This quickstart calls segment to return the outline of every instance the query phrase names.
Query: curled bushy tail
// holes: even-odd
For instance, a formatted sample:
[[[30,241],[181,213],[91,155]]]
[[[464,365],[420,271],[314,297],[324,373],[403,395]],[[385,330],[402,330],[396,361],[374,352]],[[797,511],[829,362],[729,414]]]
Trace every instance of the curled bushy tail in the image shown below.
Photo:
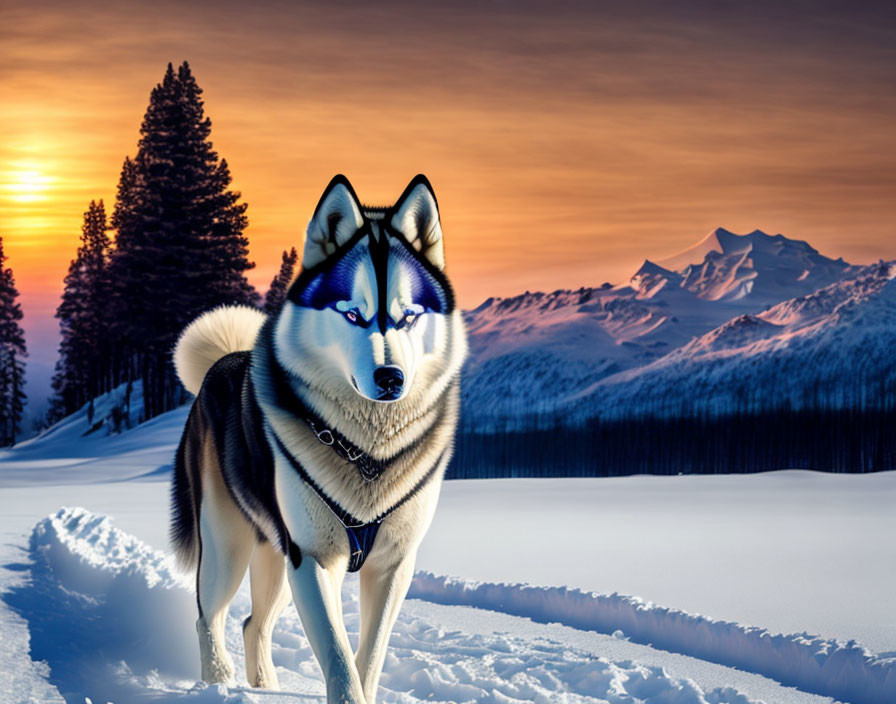
[[[194,395],[198,394],[207,371],[221,358],[233,352],[251,350],[260,329],[266,318],[265,314],[257,309],[246,306],[221,306],[202,315],[185,328],[178,341],[174,351],[174,362],[177,374],[184,387]]]

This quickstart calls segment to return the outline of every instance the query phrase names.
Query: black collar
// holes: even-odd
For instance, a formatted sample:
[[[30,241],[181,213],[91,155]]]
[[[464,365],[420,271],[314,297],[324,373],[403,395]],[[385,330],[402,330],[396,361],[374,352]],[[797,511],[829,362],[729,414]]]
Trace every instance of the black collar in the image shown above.
[[[276,360],[272,343],[269,339],[267,347],[267,363],[271,377],[275,402],[277,406],[304,420],[322,443],[332,446],[335,451],[357,467],[365,481],[371,482],[377,479],[385,468],[393,461],[416,446],[417,442],[413,443],[388,460],[375,460],[351,443],[335,430],[326,428],[322,420],[314,414],[293,390],[286,372]],[[290,465],[328,507],[347,530],[361,528],[378,523],[418,493],[436,473],[443,459],[446,448],[439,454],[428,470],[410,490],[394,504],[371,521],[363,522],[348,512],[322,490],[281,440],[275,429],[270,427],[275,443]]]
[[[440,465],[444,454],[444,450],[436,459],[429,469],[411,489],[394,504],[370,521],[365,522],[351,514],[323,491],[284,444],[274,429],[272,427],[272,433],[277,446],[292,467],[331,511],[346,529],[357,529],[381,523],[385,518],[417,494],[428,482],[435,473]]]
[[[304,419],[320,443],[332,447],[336,454],[356,466],[364,482],[371,482],[378,479],[386,467],[386,462],[375,459],[353,444],[337,431],[326,427],[321,419],[307,409]]]
[[[321,443],[331,447],[338,456],[355,465],[363,480],[368,483],[377,480],[388,465],[387,461],[375,459],[352,443],[335,429],[327,427],[323,420],[309,408],[295,392],[285,371],[276,360],[272,344],[269,351],[268,365],[278,406],[288,411],[305,422]]]

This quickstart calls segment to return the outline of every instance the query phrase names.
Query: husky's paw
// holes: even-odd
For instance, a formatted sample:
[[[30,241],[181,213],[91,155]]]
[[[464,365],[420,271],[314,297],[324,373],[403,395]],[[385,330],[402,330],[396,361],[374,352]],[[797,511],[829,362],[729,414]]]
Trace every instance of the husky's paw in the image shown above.
[[[328,682],[327,693],[327,700],[328,704],[366,704],[366,700],[359,686],[355,686],[346,682],[337,682],[332,680]]]
[[[270,690],[280,690],[279,683],[271,657],[271,650],[270,637],[263,634],[256,628],[250,614],[243,623],[243,630],[246,660],[246,674],[251,687]]]
[[[249,682],[252,687],[266,690],[279,691],[280,689],[279,682],[276,674],[272,672],[269,673],[257,672],[254,678],[249,676]]]
[[[200,646],[202,680],[209,684],[228,683],[234,680],[235,670],[233,661],[222,644],[215,639],[207,626],[201,618],[196,625]]]
[[[230,656],[225,654],[225,658],[213,659],[209,661],[203,661],[202,666],[202,680],[208,684],[227,683],[234,681],[235,669]]]

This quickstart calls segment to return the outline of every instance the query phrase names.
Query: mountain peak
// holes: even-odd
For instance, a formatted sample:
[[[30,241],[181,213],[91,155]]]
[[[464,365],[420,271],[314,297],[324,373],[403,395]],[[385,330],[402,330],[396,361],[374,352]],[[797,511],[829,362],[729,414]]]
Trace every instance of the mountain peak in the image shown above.
[[[848,266],[845,262],[825,257],[803,240],[792,239],[780,234],[771,235],[757,228],[746,234],[735,233],[722,227],[717,227],[695,245],[669,258],[660,260],[654,265],[683,276],[682,286],[701,298],[713,300],[732,300],[748,297],[772,302],[796,293],[808,293],[837,279]]]
[[[674,275],[674,272],[655,263],[648,259],[645,259],[643,263],[634,276],[653,275],[670,276]]]
[[[643,265],[629,279],[628,286],[635,290],[639,298],[651,298],[668,286],[676,289],[681,285],[682,279],[681,275],[663,267],[645,258]]]
[[[745,251],[752,248],[765,245],[771,240],[783,242],[798,242],[790,239],[780,234],[770,235],[760,229],[756,229],[746,234],[738,234],[721,227],[717,227],[700,244],[709,246],[714,245],[712,249],[723,254],[739,251]],[[702,262],[689,262],[695,264]]]
[[[736,234],[722,227],[717,227],[696,244],[670,257],[658,260],[659,265],[671,271],[682,271],[691,265],[701,264],[709,253],[714,251],[720,253],[731,250],[740,241],[742,236]]]

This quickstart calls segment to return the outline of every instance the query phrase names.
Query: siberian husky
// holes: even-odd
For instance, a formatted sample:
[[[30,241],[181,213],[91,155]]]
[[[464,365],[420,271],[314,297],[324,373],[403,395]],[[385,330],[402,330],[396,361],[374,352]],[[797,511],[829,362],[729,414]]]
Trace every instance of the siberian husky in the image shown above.
[[[248,567],[251,581],[251,614],[243,624],[247,679],[253,687],[278,688],[271,656],[271,631],[291,594],[326,682],[328,703],[372,704],[374,700],[390,634],[412,577],[417,549],[431,521],[452,448],[459,404],[459,372],[467,350],[463,322],[446,275],[438,204],[427,178],[416,176],[391,208],[363,207],[346,177],[336,176],[327,187],[308,225],[301,268],[279,313],[268,317],[248,307],[223,307],[202,315],[183,331],[174,353],[175,368],[184,386],[196,396],[177,452],[172,489],[172,540],[182,565],[195,571],[202,678],[209,683],[233,679],[234,663],[224,647],[224,624],[229,604]],[[341,586],[347,571],[360,571],[361,624],[358,652],[352,653],[342,617]]]

